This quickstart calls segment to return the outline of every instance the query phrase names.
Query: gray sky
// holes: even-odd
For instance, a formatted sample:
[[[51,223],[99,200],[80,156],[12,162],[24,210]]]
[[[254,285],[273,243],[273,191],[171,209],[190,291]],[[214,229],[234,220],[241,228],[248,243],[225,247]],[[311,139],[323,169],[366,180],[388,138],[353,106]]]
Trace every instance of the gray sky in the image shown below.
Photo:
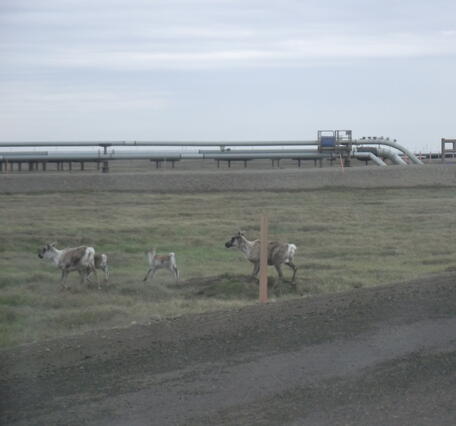
[[[314,139],[318,129],[352,129],[355,136],[388,136],[416,151],[440,150],[440,137],[456,137],[455,113],[456,83],[456,1],[449,0],[179,0],[0,0],[0,141],[125,139],[130,140],[187,140]]]

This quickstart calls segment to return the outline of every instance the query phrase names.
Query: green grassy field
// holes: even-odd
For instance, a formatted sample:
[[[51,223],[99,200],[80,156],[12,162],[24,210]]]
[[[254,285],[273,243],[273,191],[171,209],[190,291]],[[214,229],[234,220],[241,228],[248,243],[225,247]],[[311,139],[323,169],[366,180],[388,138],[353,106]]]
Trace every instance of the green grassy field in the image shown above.
[[[273,299],[310,296],[314,294],[340,291],[404,280],[431,273],[456,269],[455,221],[456,193],[453,188],[419,188],[413,189],[337,190],[274,193],[262,192],[158,195],[139,193],[67,193],[0,195],[0,346],[7,346],[100,328],[129,326],[132,322],[145,323],[184,313],[236,308],[257,302],[257,285],[246,279],[252,268],[239,252],[225,248],[224,243],[240,228],[253,240],[259,233],[259,216],[263,211],[269,215],[271,238],[295,243],[298,247],[295,263],[299,267],[296,292],[285,282],[271,295]],[[38,258],[37,249],[45,243],[56,241],[59,248],[86,244],[108,254],[111,267],[110,288],[101,291],[79,285],[79,274],[70,274],[71,291],[59,291],[60,273],[54,266]],[[144,286],[142,279],[147,269],[144,251],[155,246],[161,252],[175,251],[183,282],[176,285],[167,271],[159,271],[153,281]],[[271,268],[268,275],[275,278],[275,270]],[[291,272],[285,267],[286,277]]]

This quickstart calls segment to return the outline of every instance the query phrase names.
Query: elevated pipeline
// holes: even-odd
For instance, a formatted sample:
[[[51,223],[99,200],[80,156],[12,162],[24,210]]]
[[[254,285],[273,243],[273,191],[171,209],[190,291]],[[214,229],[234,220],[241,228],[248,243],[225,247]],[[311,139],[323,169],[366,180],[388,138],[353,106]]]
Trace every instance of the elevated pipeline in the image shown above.
[[[411,151],[399,144],[393,141],[386,139],[380,139],[374,140],[363,139],[357,140],[352,141],[352,145],[384,145],[389,146],[398,150],[402,152],[415,164],[423,165],[423,162],[414,155]]]
[[[400,165],[407,165],[407,163],[396,153],[391,150],[383,148],[375,147],[368,147],[360,146],[355,152],[360,155],[364,153],[369,153],[374,155],[378,159],[382,158],[386,158],[390,160],[393,164]]]
[[[103,147],[106,152],[106,147],[135,147],[140,146],[163,147],[218,147],[222,150],[228,147],[241,146],[279,146],[283,147],[290,146],[319,146],[319,140],[296,140],[252,141],[153,141],[124,141],[106,140],[104,141],[40,141],[36,142],[32,141],[28,142],[0,142],[0,147],[69,147],[73,146],[84,147]],[[365,139],[353,140],[347,143],[355,146],[370,145],[384,145],[389,146],[405,154],[414,164],[423,164],[411,151],[394,141],[382,138],[373,140]]]
[[[370,160],[372,161],[379,166],[387,166],[387,164],[376,155],[372,152],[364,151],[354,151],[353,153],[353,157],[360,160]]]

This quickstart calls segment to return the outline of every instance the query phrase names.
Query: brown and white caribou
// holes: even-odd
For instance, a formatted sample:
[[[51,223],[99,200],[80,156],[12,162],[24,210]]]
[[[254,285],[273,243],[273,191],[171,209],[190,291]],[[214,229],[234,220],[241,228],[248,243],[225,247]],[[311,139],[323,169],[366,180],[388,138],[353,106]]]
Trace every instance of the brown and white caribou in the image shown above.
[[[56,243],[45,244],[39,251],[38,254],[39,258],[50,259],[61,271],[61,285],[63,289],[66,289],[66,280],[69,273],[76,270],[80,276],[80,280],[81,284],[88,280],[88,276],[92,273],[94,274],[99,288],[100,286],[95,268],[95,251],[93,247],[82,246],[74,248],[66,248],[61,250],[56,248]]]
[[[149,276],[153,279],[155,272],[160,269],[167,269],[172,273],[176,280],[176,283],[179,279],[179,273],[176,262],[176,258],[175,253],[171,252],[167,254],[163,255],[157,254],[155,247],[151,250],[146,252],[147,258],[148,258],[149,268],[143,280],[144,282],[148,280]]]
[[[268,244],[268,265],[273,265],[278,273],[279,279],[283,279],[283,275],[281,265],[285,264],[293,270],[292,282],[294,282],[297,270],[297,268],[293,262],[294,256],[297,249],[296,245],[288,243],[284,243],[275,241],[270,241]],[[256,277],[259,271],[260,265],[260,240],[249,241],[242,232],[237,232],[230,240],[225,243],[225,247],[230,248],[238,248],[244,255],[254,266],[252,274],[252,277]]]

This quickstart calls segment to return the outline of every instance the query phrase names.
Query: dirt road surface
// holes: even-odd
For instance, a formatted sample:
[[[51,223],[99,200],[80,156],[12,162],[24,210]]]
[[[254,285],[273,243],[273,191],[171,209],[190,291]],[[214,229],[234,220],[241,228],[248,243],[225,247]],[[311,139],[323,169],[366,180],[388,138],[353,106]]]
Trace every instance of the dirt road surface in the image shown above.
[[[344,425],[452,425],[456,425],[456,274],[451,272],[406,283],[330,295],[252,306],[235,311],[186,316],[128,328],[103,331],[11,348],[0,352],[1,378],[0,423],[4,425]]]

